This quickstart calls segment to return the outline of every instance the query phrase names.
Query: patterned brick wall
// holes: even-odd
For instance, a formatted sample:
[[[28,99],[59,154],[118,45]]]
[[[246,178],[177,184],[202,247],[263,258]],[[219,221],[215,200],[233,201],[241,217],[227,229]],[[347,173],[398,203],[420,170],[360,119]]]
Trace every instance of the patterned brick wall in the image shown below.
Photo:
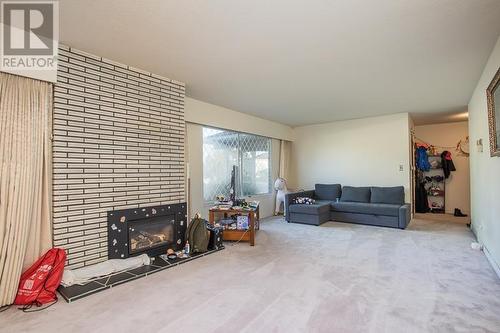
[[[107,211],[112,210],[181,202],[185,202],[184,165],[184,107],[185,87],[183,83],[161,77],[150,73],[67,47],[60,46],[58,80],[54,91],[53,172],[54,245],[67,249],[69,267],[76,268],[107,260]]]

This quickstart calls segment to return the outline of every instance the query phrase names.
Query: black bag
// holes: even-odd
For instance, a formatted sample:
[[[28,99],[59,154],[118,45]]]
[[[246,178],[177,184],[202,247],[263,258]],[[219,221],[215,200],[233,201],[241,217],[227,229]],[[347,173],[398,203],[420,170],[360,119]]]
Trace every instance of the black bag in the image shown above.
[[[209,239],[208,250],[216,250],[220,249],[224,247],[223,242],[223,227],[216,227],[209,224],[209,225],[206,226],[210,233]]]

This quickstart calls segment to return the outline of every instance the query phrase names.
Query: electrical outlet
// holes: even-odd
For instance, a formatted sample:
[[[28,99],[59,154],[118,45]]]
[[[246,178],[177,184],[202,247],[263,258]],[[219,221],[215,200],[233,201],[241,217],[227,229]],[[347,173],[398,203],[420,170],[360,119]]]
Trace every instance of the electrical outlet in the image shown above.
[[[402,172],[404,171],[404,166],[405,165],[401,164],[399,166],[399,171]]]

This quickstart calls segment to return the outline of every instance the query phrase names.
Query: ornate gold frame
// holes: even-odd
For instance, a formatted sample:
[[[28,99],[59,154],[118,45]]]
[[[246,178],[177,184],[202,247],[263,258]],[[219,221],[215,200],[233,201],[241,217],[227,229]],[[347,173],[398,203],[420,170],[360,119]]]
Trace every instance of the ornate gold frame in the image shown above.
[[[495,103],[497,103],[500,105],[500,101],[494,101],[494,92],[499,88],[500,84],[500,67],[496,73],[493,79],[489,85],[486,91],[488,108],[488,123],[489,127],[490,149],[490,153],[491,157],[495,156],[500,157],[500,148],[497,141],[497,136],[496,132],[500,130],[496,128]]]

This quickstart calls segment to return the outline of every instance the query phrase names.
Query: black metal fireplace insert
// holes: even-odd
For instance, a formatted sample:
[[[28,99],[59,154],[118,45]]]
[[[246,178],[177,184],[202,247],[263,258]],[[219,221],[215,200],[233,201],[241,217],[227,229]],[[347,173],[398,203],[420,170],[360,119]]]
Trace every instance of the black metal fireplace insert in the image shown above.
[[[179,250],[183,248],[185,244],[185,237],[187,222],[187,212],[185,203],[174,204],[118,210],[108,212],[108,259],[122,259],[145,253],[152,257],[160,254],[164,254],[168,248]]]

